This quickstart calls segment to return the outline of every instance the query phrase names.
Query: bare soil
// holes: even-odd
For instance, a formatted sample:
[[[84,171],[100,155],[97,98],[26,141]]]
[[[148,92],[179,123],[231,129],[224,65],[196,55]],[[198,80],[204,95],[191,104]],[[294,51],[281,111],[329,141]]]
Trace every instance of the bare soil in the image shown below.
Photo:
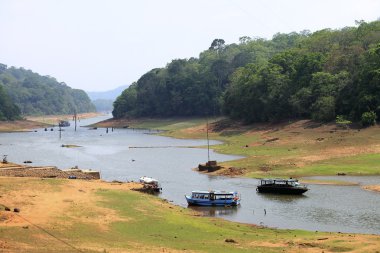
[[[380,185],[369,185],[361,187],[366,190],[377,192],[379,192],[380,194]]]
[[[33,129],[40,128],[49,127],[52,125],[45,123],[37,122],[29,120],[17,120],[15,121],[0,121],[0,132],[15,132],[26,131],[30,131]]]
[[[49,124],[56,125],[60,122],[58,121],[64,120],[68,121],[69,120],[73,120],[73,115],[45,115],[43,116],[28,116],[27,119],[28,120],[36,122],[44,123]],[[102,115],[102,113],[92,112],[88,113],[83,113],[77,114],[77,118],[78,120],[83,119],[96,117]]]
[[[132,124],[138,122],[139,122],[139,120],[133,119],[124,118],[120,119],[116,119],[110,118],[112,119],[105,120],[92,125],[93,126],[95,127],[108,128],[114,127],[112,128],[127,128]]]
[[[52,191],[45,192],[43,183],[37,188],[20,188],[9,192],[5,198],[1,198],[1,205],[8,207],[12,210],[19,207],[21,216],[14,212],[0,211],[0,226],[27,226],[31,224],[27,221],[33,221],[34,224],[40,225],[47,224],[54,221],[54,218],[66,215],[75,215],[68,212],[69,207],[73,205],[86,206],[103,215],[101,218],[97,217],[83,217],[86,222],[91,221],[106,229],[105,225],[118,219],[115,214],[108,209],[102,208],[95,205],[98,200],[94,192],[100,189],[106,189],[129,190],[141,187],[140,183],[118,183],[106,182],[99,180],[86,181],[82,180],[68,180],[59,191],[51,192]],[[14,178],[13,181],[27,181],[27,178]],[[8,179],[5,177],[0,177],[0,181]]]
[[[99,180],[86,181],[82,180],[66,180],[61,184],[57,184],[57,189],[52,191],[51,185],[43,184],[44,179],[14,178],[0,177],[0,185],[11,185],[24,186],[9,189],[1,194],[0,203],[0,228],[13,227],[22,229],[28,229],[31,234],[35,226],[46,228],[53,226],[64,229],[74,224],[90,224],[96,226],[97,231],[107,233],[111,224],[118,221],[131,222],[128,217],[121,218],[116,211],[111,208],[96,205],[103,199],[94,192],[107,189],[123,191],[129,191],[142,185],[137,183],[106,182]],[[328,233],[316,233],[312,236],[300,236],[285,239],[281,236],[277,239],[276,231],[273,231],[273,238],[258,241],[246,242],[241,245],[238,239],[235,243],[237,248],[245,249],[249,247],[253,250],[258,247],[270,250],[282,248],[284,252],[376,252],[379,248],[380,241],[379,236],[371,235]],[[0,238],[0,252],[37,252],[32,243],[27,244],[11,239]],[[171,248],[148,245],[143,245],[137,241],[131,241],[129,245],[134,245],[134,250],[123,248],[111,248],[109,252],[136,252],[136,248],[140,252],[182,252]],[[34,240],[46,242],[56,240],[51,238],[45,233],[35,234]],[[172,212],[182,212],[181,208],[174,208],[168,203],[159,203]],[[19,208],[21,212],[4,211],[3,206],[12,209]],[[82,248],[91,249],[95,244],[81,244]],[[35,180],[42,180],[38,187],[29,187],[36,184]],[[340,242],[346,242],[347,248],[342,248]],[[259,227],[252,225],[257,228],[257,234],[261,233]],[[97,252],[102,252],[98,247],[93,250]],[[62,221],[62,217],[70,218]],[[94,212],[95,216],[87,215]],[[185,252],[194,252],[189,249]]]

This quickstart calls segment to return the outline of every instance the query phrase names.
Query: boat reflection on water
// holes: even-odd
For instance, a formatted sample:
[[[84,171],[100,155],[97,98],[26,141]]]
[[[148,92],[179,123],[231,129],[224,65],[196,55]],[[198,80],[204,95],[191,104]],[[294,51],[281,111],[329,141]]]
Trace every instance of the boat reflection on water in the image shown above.
[[[204,216],[212,216],[210,217],[219,216],[229,216],[237,213],[240,207],[240,206],[220,207],[214,207],[196,206],[188,206],[188,208],[193,210],[199,213]]]
[[[296,202],[302,200],[304,200],[308,198],[308,196],[304,195],[295,195],[273,194],[261,194],[257,193],[257,195],[261,198],[265,200],[278,202],[281,203],[287,203]]]

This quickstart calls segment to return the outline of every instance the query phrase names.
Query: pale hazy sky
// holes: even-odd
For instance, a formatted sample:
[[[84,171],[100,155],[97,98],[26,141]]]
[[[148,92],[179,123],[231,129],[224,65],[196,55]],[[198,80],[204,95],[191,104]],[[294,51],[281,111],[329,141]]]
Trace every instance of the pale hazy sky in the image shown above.
[[[228,44],[237,42],[240,36],[260,37],[269,39],[277,32],[288,33],[294,31],[298,32],[306,29],[314,31],[326,28],[336,29],[355,25],[355,20],[375,21],[380,17],[380,0],[187,0],[47,0],[0,0],[0,22],[1,26],[0,49],[0,63],[30,69],[43,75],[50,75],[72,87],[92,91],[109,90],[121,85],[130,84],[152,68],[163,67],[173,59],[181,58],[198,57],[199,53],[209,47],[213,39],[222,37]]]

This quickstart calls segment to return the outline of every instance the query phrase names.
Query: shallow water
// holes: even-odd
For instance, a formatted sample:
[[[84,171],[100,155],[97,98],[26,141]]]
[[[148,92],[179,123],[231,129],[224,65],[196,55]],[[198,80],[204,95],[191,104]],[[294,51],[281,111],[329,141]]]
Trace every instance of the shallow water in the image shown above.
[[[239,222],[259,224],[272,227],[305,229],[309,230],[351,232],[380,234],[380,194],[363,190],[357,186],[309,185],[310,190],[302,196],[290,196],[259,194],[255,191],[259,180],[253,179],[230,178],[200,174],[191,169],[207,160],[207,150],[188,147],[206,145],[206,140],[182,140],[153,135],[154,131],[142,130],[122,129],[110,130],[106,134],[106,129],[91,130],[80,126],[76,133],[73,126],[63,130],[61,140],[56,127],[53,131],[44,131],[40,129],[36,132],[20,133],[0,133],[0,155],[8,154],[8,161],[20,163],[26,160],[34,161],[32,165],[55,165],[62,169],[77,166],[83,169],[91,169],[100,171],[103,179],[108,180],[135,180],[144,175],[153,177],[159,180],[163,188],[163,192],[159,196],[183,207],[187,207],[184,195],[190,194],[192,190],[202,190],[215,189],[231,191],[236,190],[242,194],[242,202],[240,207],[234,208],[194,208],[207,215],[220,217]],[[337,178],[337,179],[365,184],[380,184],[380,177],[337,177]],[[219,154],[211,152],[211,159],[221,161],[231,160],[239,157]],[[82,120],[79,125],[84,126],[108,117],[104,116],[92,119]],[[77,148],[62,148],[61,144],[73,144],[81,146]],[[315,179],[336,179],[336,177],[315,177]],[[211,140],[211,144],[217,143]]]

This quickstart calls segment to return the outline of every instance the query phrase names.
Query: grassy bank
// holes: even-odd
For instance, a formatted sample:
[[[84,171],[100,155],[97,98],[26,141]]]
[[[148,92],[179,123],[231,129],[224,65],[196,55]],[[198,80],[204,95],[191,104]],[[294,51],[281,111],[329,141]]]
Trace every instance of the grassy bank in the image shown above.
[[[4,252],[185,252],[332,252],[375,252],[380,246],[380,237],[372,235],[355,235],[335,233],[308,232],[297,230],[278,230],[230,222],[219,219],[202,217],[187,209],[175,206],[155,197],[129,190],[136,185],[108,183],[95,181],[19,178],[0,178],[1,197],[0,202],[0,249]],[[12,208],[20,208],[20,213],[1,211],[3,205]]]
[[[211,146],[218,153],[241,155],[246,158],[223,163],[226,168],[233,167],[244,168],[248,177],[274,177],[291,176],[295,177],[317,175],[335,175],[339,173],[350,175],[380,175],[380,128],[376,126],[364,129],[346,129],[334,124],[322,124],[304,120],[274,124],[261,124],[245,125],[222,119],[210,120],[209,129],[210,139],[221,140],[224,144]],[[164,135],[179,138],[206,138],[206,119],[188,119],[151,119],[118,121],[119,125],[137,128],[148,128],[166,130]],[[109,121],[107,126],[114,124]]]

